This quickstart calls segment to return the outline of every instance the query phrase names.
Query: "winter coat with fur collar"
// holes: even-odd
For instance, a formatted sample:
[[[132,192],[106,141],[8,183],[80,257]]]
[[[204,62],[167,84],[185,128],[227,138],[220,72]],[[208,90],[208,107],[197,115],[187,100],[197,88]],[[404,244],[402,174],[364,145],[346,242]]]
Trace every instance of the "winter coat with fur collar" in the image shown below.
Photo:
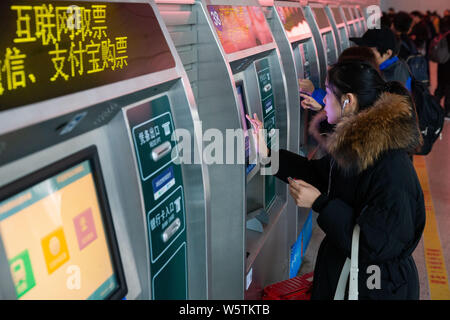
[[[304,180],[319,189],[322,194],[313,205],[313,209],[319,213],[317,222],[326,235],[319,248],[315,266],[312,299],[333,299],[340,274],[346,258],[350,257],[352,234],[355,224],[360,225],[359,270],[359,299],[419,299],[419,281],[416,266],[411,256],[421,237],[425,224],[425,211],[423,193],[416,173],[408,154],[421,144],[421,136],[411,106],[404,97],[385,92],[372,107],[366,110],[342,119],[327,139],[324,148],[328,151],[328,155],[319,160],[310,160],[285,150],[279,152],[279,169],[276,176],[286,182],[288,177]]]

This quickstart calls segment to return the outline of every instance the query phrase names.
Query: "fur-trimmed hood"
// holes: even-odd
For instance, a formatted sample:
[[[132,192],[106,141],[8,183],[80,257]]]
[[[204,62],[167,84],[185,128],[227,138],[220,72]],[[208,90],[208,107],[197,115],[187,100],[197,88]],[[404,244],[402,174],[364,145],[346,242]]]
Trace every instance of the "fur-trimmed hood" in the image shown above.
[[[409,102],[407,97],[389,93],[383,93],[373,106],[368,109],[358,113],[344,117],[337,125],[334,131],[326,140],[325,148],[332,156],[340,167],[348,171],[356,170],[358,173],[363,171],[375,163],[383,153],[390,150],[401,149],[411,152],[421,145],[423,141],[418,125],[415,111]]]

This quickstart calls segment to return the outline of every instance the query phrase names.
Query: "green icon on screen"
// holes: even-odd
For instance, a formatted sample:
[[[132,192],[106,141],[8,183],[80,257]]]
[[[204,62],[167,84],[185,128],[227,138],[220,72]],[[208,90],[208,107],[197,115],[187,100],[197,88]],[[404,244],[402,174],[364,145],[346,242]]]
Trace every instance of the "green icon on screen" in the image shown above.
[[[31,289],[35,286],[35,281],[32,269],[31,262],[29,257],[28,250],[24,250],[24,251],[9,261],[10,265],[10,269],[15,287],[17,296],[17,299],[21,297]]]

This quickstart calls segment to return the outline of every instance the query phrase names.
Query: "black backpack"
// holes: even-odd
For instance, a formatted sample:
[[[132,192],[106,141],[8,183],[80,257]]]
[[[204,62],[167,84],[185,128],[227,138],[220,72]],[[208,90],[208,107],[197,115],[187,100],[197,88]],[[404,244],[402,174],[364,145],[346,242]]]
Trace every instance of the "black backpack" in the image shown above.
[[[430,94],[427,86],[413,77],[411,84],[411,91],[416,107],[419,122],[419,126],[423,137],[424,143],[420,150],[415,154],[422,155],[427,155],[432,149],[433,144],[441,134],[444,123],[444,111],[436,97]]]
[[[439,36],[435,37],[431,42],[428,54],[430,60],[437,63],[441,64],[445,64],[450,58],[449,38],[450,32],[447,32],[446,34]]]
[[[429,84],[428,62],[425,56],[419,53],[417,49],[414,45],[410,45],[404,41],[401,41],[401,45],[407,49],[410,54],[407,58],[406,61],[414,78],[423,83]]]

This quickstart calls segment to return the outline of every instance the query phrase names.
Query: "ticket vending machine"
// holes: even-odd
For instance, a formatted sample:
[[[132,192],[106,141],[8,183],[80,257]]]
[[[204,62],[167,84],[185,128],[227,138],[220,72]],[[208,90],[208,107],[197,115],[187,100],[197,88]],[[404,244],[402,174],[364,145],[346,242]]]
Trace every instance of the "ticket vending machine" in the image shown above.
[[[182,128],[193,144],[198,143],[193,121],[198,118],[192,92],[184,69],[154,4],[148,1],[95,2],[85,1],[51,1],[43,3],[23,1],[18,4],[7,1],[0,4],[0,13],[3,26],[0,47],[1,72],[0,97],[0,299],[205,299],[207,290],[205,217],[208,203],[204,190],[207,172],[201,165],[187,164],[179,159],[176,129]],[[183,150],[183,156],[196,155],[194,150]]]
[[[259,1],[263,6],[266,17],[271,29],[280,52],[281,59],[285,70],[288,88],[299,91],[298,82],[301,79],[310,79],[318,88],[320,85],[320,66],[317,57],[317,51],[314,38],[307,22],[301,6],[298,1],[293,2],[279,1]],[[311,115],[308,111],[299,106],[300,114],[299,125],[299,154],[306,156],[311,150],[311,145],[309,142],[308,126]],[[289,227],[296,227],[296,232],[289,232],[290,235],[295,235],[296,238],[289,241],[291,245],[296,241],[308,215],[308,210],[299,208],[290,196],[288,199],[288,210],[291,205],[293,210],[297,210],[297,222]]]
[[[316,87],[320,87],[322,82],[320,68],[315,40],[306,19],[302,8],[299,2],[275,1],[260,1],[264,8],[264,11],[279,49],[287,80],[288,88],[293,91],[299,91],[298,82],[301,79],[310,79]],[[310,116],[309,112],[299,106],[300,111],[299,128],[300,154],[307,155],[310,147],[308,143],[308,123]]]
[[[328,17],[331,22],[334,32],[334,33],[339,35],[339,39],[340,41],[338,45],[339,49],[339,54],[343,52],[346,49],[350,47],[349,36],[348,31],[346,27],[344,18],[342,15],[341,11],[337,5],[332,5],[330,4],[325,7],[326,12]]]
[[[208,299],[235,299],[254,298],[260,294],[266,284],[287,279],[289,270],[288,224],[295,218],[295,212],[286,212],[287,196],[287,186],[271,175],[263,175],[266,167],[256,160],[257,148],[250,124],[244,115],[257,114],[267,132],[267,142],[274,148],[279,147],[298,151],[298,105],[290,106],[291,99],[276,43],[257,0],[165,1],[158,1],[158,7],[181,57],[195,95],[204,138],[204,156],[211,158],[208,165],[211,212],[208,223]],[[224,158],[216,157],[212,149],[221,149]],[[215,145],[220,140],[227,146]],[[298,97],[298,91],[293,93]]]
[[[325,81],[328,67],[336,63],[339,55],[337,45],[340,41],[336,41],[336,36],[322,4],[312,3],[304,7],[305,16],[311,29],[317,45],[320,64],[321,62],[321,79],[324,79],[320,87],[325,88]]]
[[[361,36],[368,30],[366,20],[364,16],[364,15],[360,6],[354,6],[355,18],[356,16],[359,21],[359,23],[361,32]]]
[[[340,6],[341,12],[343,14],[348,31],[349,35],[349,38],[356,37],[360,37],[361,33],[360,27],[358,21],[354,15],[354,13],[350,6],[345,5],[342,6]]]

